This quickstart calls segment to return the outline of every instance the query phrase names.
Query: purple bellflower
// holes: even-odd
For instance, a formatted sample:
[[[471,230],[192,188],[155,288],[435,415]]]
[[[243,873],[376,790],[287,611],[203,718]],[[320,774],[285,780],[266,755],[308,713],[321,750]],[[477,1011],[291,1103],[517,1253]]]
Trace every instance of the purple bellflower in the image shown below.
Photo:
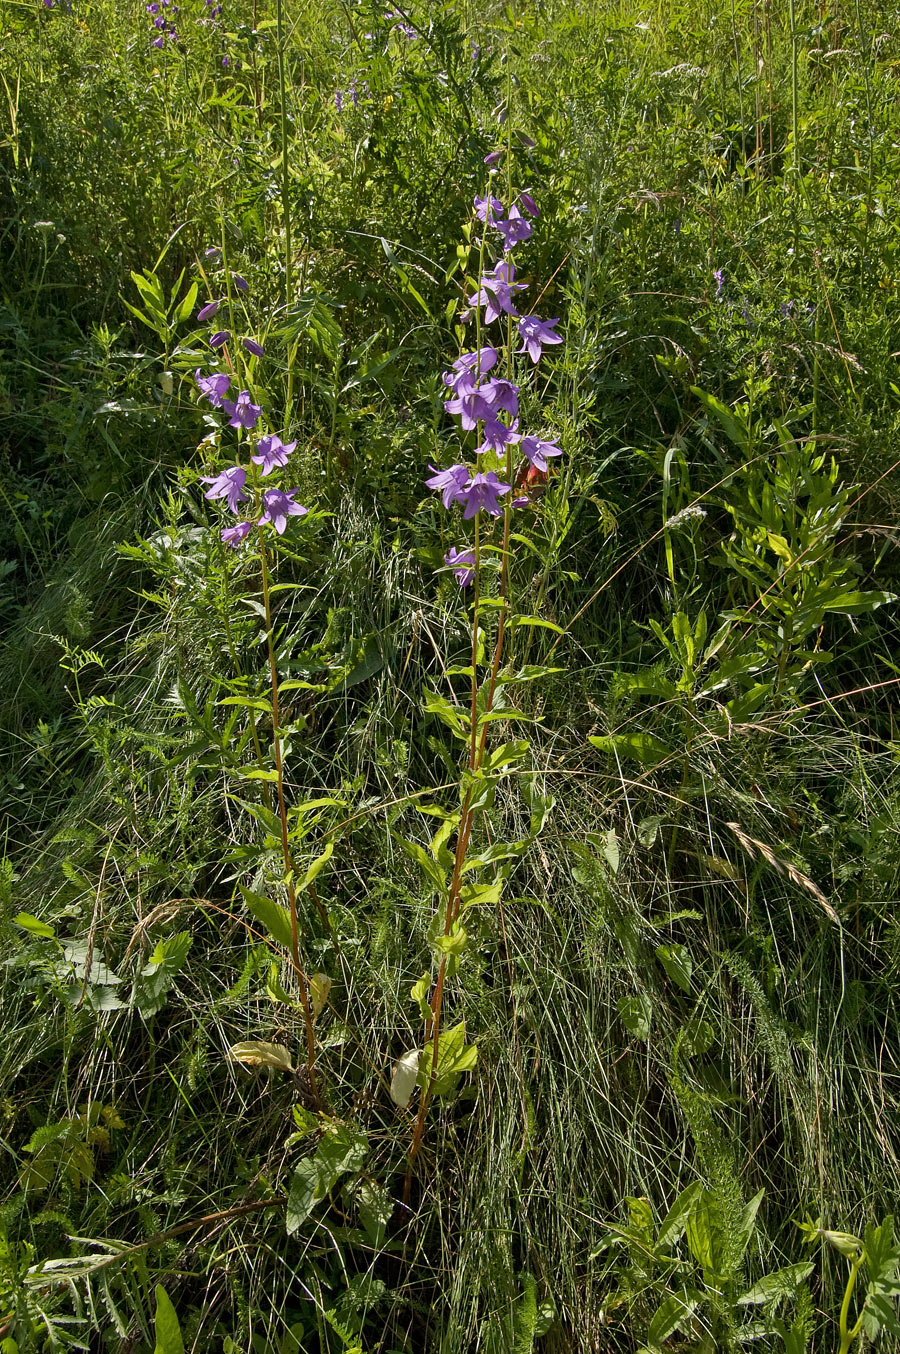
[[[503,510],[499,502],[499,497],[509,492],[510,485],[500,482],[495,472],[491,471],[486,473],[477,473],[465,485],[463,496],[465,503],[464,519],[472,519],[482,508],[491,516],[498,517],[502,515]]]
[[[518,413],[518,395],[520,387],[500,378],[492,378],[480,388],[481,394],[489,403],[493,413],[503,410],[514,416]]]
[[[525,289],[527,284],[515,282],[515,269],[512,263],[505,260],[497,264],[493,270],[482,275],[480,290],[467,300],[469,305],[485,305],[485,323],[489,324],[504,312],[518,318],[518,313],[512,302],[513,293]]]
[[[234,285],[240,292],[245,293],[250,292],[249,284],[243,276],[235,272],[231,273],[231,280]]]
[[[553,331],[553,327],[559,323],[559,318],[545,321],[536,316],[521,316],[518,322],[518,332],[523,341],[523,346],[516,352],[523,353],[527,352],[534,363],[538,362],[542,353],[542,345],[559,344],[563,342],[562,338]]]
[[[451,370],[442,374],[442,379],[456,394],[460,394],[460,387],[472,382],[475,375],[482,376],[492,369],[498,360],[497,350],[491,346],[484,346],[477,350],[464,353],[453,362]]]
[[[426,487],[442,492],[443,507],[449,509],[453,502],[464,500],[464,490],[468,480],[468,470],[466,466],[460,464],[456,464],[443,471],[438,471],[434,466],[429,464],[428,468],[433,472],[432,477],[425,481]]]
[[[443,557],[445,564],[452,568],[460,587],[466,587],[470,585],[474,577],[475,552],[471,549],[460,551],[454,545]]]
[[[508,252],[518,243],[527,240],[532,235],[532,227],[527,218],[513,204],[506,218],[497,219],[493,221],[494,228],[503,236],[504,252]]]
[[[286,465],[288,457],[294,450],[297,444],[295,440],[285,445],[277,435],[271,435],[260,438],[257,447],[259,454],[253,455],[250,460],[262,468],[260,472],[263,477],[267,476],[275,469]]]
[[[489,193],[481,197],[475,197],[474,204],[476,217],[481,221],[494,225],[497,216],[503,212],[503,205],[501,201]]]
[[[496,166],[502,158],[503,152],[499,150],[490,153],[483,158],[483,163],[491,167]]]
[[[518,425],[518,420],[514,421],[512,425],[508,425],[498,420],[490,419],[484,422],[484,441],[476,450],[476,455],[492,452],[499,455],[503,453],[507,445],[516,443],[520,441],[520,436],[517,431]]]
[[[494,409],[490,399],[469,380],[460,386],[457,395],[452,399],[444,402],[444,407],[447,412],[460,417],[462,429],[469,431],[475,428],[477,423],[491,418]]]
[[[246,472],[241,466],[232,466],[221,472],[218,476],[208,477],[201,477],[202,482],[210,484],[210,488],[203,496],[208,500],[226,498],[229,509],[237,514],[239,503],[248,501],[248,497],[243,491],[246,480]]]
[[[546,473],[548,469],[548,457],[556,457],[562,455],[561,449],[555,444],[533,436],[523,436],[520,441],[520,447],[530,464],[538,470]]]
[[[258,357],[262,357],[265,355],[263,347],[253,339],[244,337],[242,340],[242,345],[246,351]]]
[[[299,490],[295,488],[288,491],[273,489],[267,490],[263,497],[264,512],[259,521],[260,526],[271,522],[279,536],[284,533],[288,517],[294,515],[301,516],[307,514],[309,510],[304,506],[293,501],[293,497]]]
[[[252,523],[246,521],[242,521],[234,525],[221,531],[221,540],[232,549],[237,549],[252,529]]]
[[[716,283],[716,288],[715,299],[719,299],[724,291],[725,285],[725,268],[718,268],[713,271],[713,277]]]
[[[236,401],[223,400],[222,406],[229,419],[230,426],[237,428],[243,428],[249,431],[253,431],[261,414],[261,406],[253,405],[249,390],[244,390],[239,393]]]
[[[196,318],[198,322],[203,323],[207,320],[212,318],[217,312],[221,304],[221,300],[214,300],[203,306],[197,313]]]
[[[231,377],[225,373],[215,373],[207,377],[201,376],[199,368],[195,370],[195,378],[202,395],[206,397],[214,408],[221,408],[223,404],[223,398],[228,391],[231,381]]]
[[[229,331],[219,331],[213,334],[209,340],[209,346],[214,349],[221,347],[230,341],[231,335]]]
[[[521,205],[531,218],[536,218],[539,214],[539,210],[532,195],[526,191],[521,191],[519,199]]]

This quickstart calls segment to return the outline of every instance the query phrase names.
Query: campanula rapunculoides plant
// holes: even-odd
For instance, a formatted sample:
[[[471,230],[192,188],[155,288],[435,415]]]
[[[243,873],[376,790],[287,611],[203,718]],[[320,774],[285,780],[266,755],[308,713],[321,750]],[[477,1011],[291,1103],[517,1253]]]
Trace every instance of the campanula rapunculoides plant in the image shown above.
[[[491,747],[487,738],[494,722],[517,719],[509,690],[548,671],[533,665],[517,671],[509,661],[510,638],[518,626],[548,624],[539,618],[517,614],[510,589],[510,553],[523,528],[512,517],[533,505],[521,488],[534,470],[546,474],[562,448],[539,432],[520,428],[519,396],[528,374],[540,361],[545,347],[563,343],[555,328],[560,321],[527,313],[520,296],[530,285],[519,279],[511,253],[530,238],[539,209],[531,193],[522,190],[514,200],[508,169],[505,202],[489,191],[473,203],[481,234],[477,274],[462,318],[474,321],[475,346],[455,359],[442,378],[450,394],[443,408],[458,420],[464,457],[443,468],[430,465],[426,485],[438,494],[444,509],[456,516],[462,532],[470,522],[469,539],[451,546],[443,558],[462,589],[471,588],[471,667],[450,672],[469,679],[468,699],[455,705],[436,691],[426,693],[426,710],[442,719],[465,746],[458,810],[446,816],[431,844],[429,857],[415,842],[407,845],[438,894],[438,908],[430,933],[438,971],[424,974],[411,993],[424,1021],[424,1048],[405,1055],[398,1065],[392,1093],[399,1104],[408,1104],[413,1092],[412,1069],[419,1089],[418,1110],[410,1148],[407,1181],[421,1144],[431,1097],[451,1095],[462,1073],[476,1066],[477,1047],[466,1041],[465,1023],[441,1027],[448,981],[456,976],[468,942],[467,913],[499,905],[504,881],[529,841],[503,842],[501,824],[490,819],[497,783],[525,760],[530,746],[523,737]],[[531,810],[531,838],[539,832],[552,804],[536,793],[525,775],[522,785]],[[488,262],[488,255],[499,236],[501,258]],[[499,588],[495,594],[488,583],[496,574],[499,556]],[[488,156],[493,183],[497,153]]]

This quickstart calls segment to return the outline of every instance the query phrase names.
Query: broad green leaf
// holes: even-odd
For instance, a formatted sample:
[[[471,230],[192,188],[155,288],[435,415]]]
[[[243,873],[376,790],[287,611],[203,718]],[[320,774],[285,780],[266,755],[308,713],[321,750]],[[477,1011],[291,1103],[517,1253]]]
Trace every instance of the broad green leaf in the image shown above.
[[[327,1003],[333,983],[332,979],[324,973],[318,972],[310,976],[309,982],[311,1006],[315,1016],[319,1015]]]
[[[266,896],[257,893],[240,884],[240,892],[248,909],[278,943],[288,950],[292,950],[293,942],[291,920],[291,915],[289,911]]]
[[[688,948],[682,944],[673,943],[669,945],[660,945],[656,950],[656,954],[668,977],[686,992],[691,989],[692,961]]]
[[[333,855],[334,847],[333,841],[329,841],[320,855],[315,858],[307,868],[301,886],[301,892],[310,886],[325,867]]]
[[[589,736],[588,741],[599,750],[625,757],[633,758],[646,765],[655,765],[672,755],[669,747],[653,735],[646,732],[631,732],[633,733],[601,736]]]
[[[372,1179],[364,1179],[360,1183],[356,1200],[360,1222],[368,1242],[375,1250],[379,1250],[384,1242],[387,1227],[394,1210],[394,1202],[389,1193],[380,1183]]]
[[[562,636],[566,632],[557,624],[543,618],[535,616],[514,616],[509,619],[508,628],[511,630],[523,627],[548,629]]]
[[[702,1181],[694,1181],[678,1195],[662,1223],[657,1239],[657,1248],[669,1247],[677,1242],[685,1232],[689,1218],[703,1191]]]
[[[461,1022],[455,1027],[441,1031],[438,1043],[438,1061],[433,1087],[433,1094],[442,1097],[448,1097],[455,1092],[459,1079],[464,1072],[473,1070],[477,1063],[477,1046],[465,1043],[465,1023]],[[419,1065],[418,1084],[426,1090],[431,1080],[433,1042],[429,1042],[422,1052]]]
[[[437,862],[433,860],[426,850],[417,842],[406,839],[401,839],[401,845],[406,852],[419,866],[428,881],[439,891],[444,891],[447,887],[448,882],[446,873]]]
[[[652,1005],[649,997],[645,994],[640,994],[635,996],[620,998],[617,1003],[617,1011],[627,1030],[633,1035],[641,1040],[645,1040],[649,1038],[652,1017]]]
[[[43,938],[52,938],[56,935],[54,928],[28,913],[23,911],[13,917],[13,923],[33,935]]]
[[[426,972],[412,987],[410,995],[412,1000],[418,1007],[420,1015],[423,1020],[430,1021],[434,1015],[427,999],[427,995],[431,984],[430,975]]]
[[[292,1072],[293,1068],[289,1051],[285,1046],[264,1041],[243,1041],[230,1046],[229,1053],[235,1060],[248,1067],[268,1067],[278,1070]]]
[[[636,831],[637,839],[640,845],[646,849],[652,848],[657,839],[660,826],[665,820],[665,815],[651,815],[639,822]]]
[[[184,1346],[179,1321],[173,1305],[162,1286],[157,1285],[155,1290],[156,1306],[154,1327],[155,1343],[154,1354],[184,1354]]]
[[[785,1267],[765,1276],[737,1299],[738,1305],[764,1305],[792,1295],[813,1272],[814,1266],[810,1261]]]
[[[309,1157],[300,1162],[294,1171],[289,1189],[286,1211],[286,1232],[291,1236],[308,1217],[319,1198],[320,1174],[315,1157]]]
[[[743,451],[750,447],[750,431],[744,418],[739,414],[734,412],[714,396],[696,386],[691,386],[691,391],[717,420],[732,443]]]
[[[696,1300],[687,1300],[677,1295],[672,1294],[663,1301],[652,1317],[647,1332],[648,1343],[653,1347],[657,1347],[680,1327],[690,1316],[697,1305]]]

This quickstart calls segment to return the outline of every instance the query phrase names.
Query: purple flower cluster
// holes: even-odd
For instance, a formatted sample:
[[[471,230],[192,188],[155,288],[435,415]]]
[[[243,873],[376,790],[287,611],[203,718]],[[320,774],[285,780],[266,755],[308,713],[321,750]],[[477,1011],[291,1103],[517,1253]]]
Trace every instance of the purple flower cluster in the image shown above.
[[[528,473],[548,474],[549,460],[562,454],[556,443],[519,432],[519,386],[492,373],[499,359],[498,349],[488,342],[456,359],[442,377],[452,396],[444,402],[445,411],[459,418],[462,431],[475,431],[480,440],[474,452],[476,463],[474,470],[459,462],[442,471],[431,464],[426,486],[440,493],[445,509],[462,503],[464,520],[472,519],[481,511],[499,518],[507,508],[500,500],[511,491],[512,484],[502,482],[494,469],[481,470],[480,456],[507,457],[516,444],[526,459]],[[467,298],[468,312],[484,307],[483,322],[486,327],[505,315],[514,318],[522,347],[515,350],[537,364],[545,346],[562,343],[561,337],[553,331],[559,319],[543,320],[535,315],[520,315],[514,303],[516,295],[528,286],[516,280],[515,268],[508,256],[515,245],[528,239],[533,231],[528,217],[535,218],[539,211],[530,193],[520,193],[519,203],[506,212],[502,202],[489,192],[474,202],[476,217],[501,234],[504,258],[480,275],[475,293]],[[474,553],[453,547],[444,558],[463,588],[473,580]],[[508,504],[510,508],[528,505],[528,497],[515,497]]]
[[[406,22],[406,18],[400,10],[390,8],[385,11],[384,19],[393,27],[397,29],[408,39],[413,39],[418,36],[418,32],[413,26]]]
[[[238,548],[250,533],[254,525],[261,527],[271,525],[279,536],[284,533],[289,517],[306,515],[309,509],[295,501],[298,488],[287,490],[272,487],[262,490],[259,500],[261,516],[240,520],[221,531],[221,540],[232,549]],[[261,407],[252,403],[251,391],[241,390],[234,401],[226,398],[231,384],[231,377],[226,373],[215,373],[204,377],[197,368],[195,378],[201,393],[214,408],[221,408],[228,417],[230,426],[252,433],[261,415]],[[216,475],[200,477],[209,487],[204,496],[208,500],[224,500],[231,513],[240,518],[243,505],[252,501],[247,491],[248,469],[234,464]],[[276,434],[259,437],[251,462],[257,468],[253,473],[253,484],[285,466],[296,447],[296,440],[286,444]]]
[[[152,20],[153,32],[151,39],[151,46],[158,49],[163,48],[167,41],[174,41],[177,37],[177,32],[174,26],[174,17],[178,12],[177,7],[172,0],[151,0],[145,6],[145,10]]]

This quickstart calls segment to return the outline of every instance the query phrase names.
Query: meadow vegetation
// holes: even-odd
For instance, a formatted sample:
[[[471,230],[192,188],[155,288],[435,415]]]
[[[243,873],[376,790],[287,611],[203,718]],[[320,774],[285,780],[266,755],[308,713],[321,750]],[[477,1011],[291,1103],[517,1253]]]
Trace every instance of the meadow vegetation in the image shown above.
[[[0,0],[0,938],[0,1352],[78,1349],[123,1354],[514,1354],[900,1351],[894,1205],[900,1194],[900,738],[897,734],[900,463],[900,20],[882,0],[448,0],[393,6],[370,0]],[[497,366],[482,384],[460,356],[490,342]],[[514,308],[557,324],[528,343]]]

